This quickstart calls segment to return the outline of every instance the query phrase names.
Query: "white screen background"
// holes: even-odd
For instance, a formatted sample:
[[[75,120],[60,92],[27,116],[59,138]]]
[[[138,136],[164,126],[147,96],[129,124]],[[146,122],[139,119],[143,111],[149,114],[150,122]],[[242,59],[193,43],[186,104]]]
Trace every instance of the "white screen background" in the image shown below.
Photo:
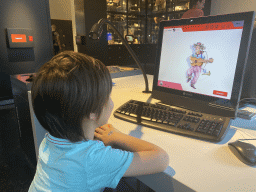
[[[161,55],[160,59],[159,80],[177,83],[182,85],[183,90],[200,94],[223,98],[230,100],[236,67],[242,33],[242,29],[223,30],[213,31],[182,32],[175,32],[165,29],[163,36]],[[190,66],[188,62],[189,58],[192,54],[192,45],[200,41],[206,47],[205,51],[207,52],[209,58],[213,58],[215,62],[206,64],[206,70],[211,72],[210,76],[200,74],[197,82],[195,85],[196,89],[193,89],[186,81],[186,74]],[[213,90],[221,91],[229,93],[227,97],[213,95]]]

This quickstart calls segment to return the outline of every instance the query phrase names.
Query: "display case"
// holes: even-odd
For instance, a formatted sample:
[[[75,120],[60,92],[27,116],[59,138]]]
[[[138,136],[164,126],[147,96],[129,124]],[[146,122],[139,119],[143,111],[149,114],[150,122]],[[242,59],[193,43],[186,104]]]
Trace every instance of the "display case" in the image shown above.
[[[190,0],[107,0],[107,19],[115,25],[118,30],[123,36],[124,38],[128,35],[134,37],[134,41],[128,42],[131,44],[156,44],[157,42],[158,30],[159,24],[161,20],[167,20],[176,19],[180,18],[189,7]],[[107,28],[107,36],[109,45],[118,44],[122,44],[120,38],[109,28]]]
[[[154,74],[155,59],[157,46],[159,25],[161,20],[179,19],[190,7],[190,0],[106,0],[107,10],[107,19],[112,23],[113,23],[123,37],[128,41],[143,67],[148,74]],[[121,39],[107,25],[107,31],[108,55],[105,64],[110,65],[128,66],[131,65],[136,66],[134,61],[121,41]],[[205,17],[210,14],[211,0],[207,0],[203,9]]]

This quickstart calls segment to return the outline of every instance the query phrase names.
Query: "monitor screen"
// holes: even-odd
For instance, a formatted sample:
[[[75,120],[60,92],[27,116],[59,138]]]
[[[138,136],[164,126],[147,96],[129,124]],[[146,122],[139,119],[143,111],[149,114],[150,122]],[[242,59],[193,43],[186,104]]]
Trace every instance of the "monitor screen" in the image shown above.
[[[166,21],[161,21],[159,29],[159,34],[155,73],[153,87],[153,97],[159,99],[163,98],[159,94],[164,93],[164,100],[174,100],[170,103],[176,102],[172,95],[183,97],[178,103],[186,108],[186,103],[196,100],[199,101],[216,102],[219,104],[226,104],[235,108],[240,96],[243,74],[249,48],[254,16],[254,12],[242,13],[214,16]]]
[[[229,22],[212,23],[191,25],[171,26],[165,26],[163,30],[163,36],[161,54],[159,67],[158,86],[210,96],[224,98],[230,100],[231,97],[235,74],[237,61],[241,40],[244,25],[244,21],[231,21]],[[170,46],[173,44],[178,46]]]

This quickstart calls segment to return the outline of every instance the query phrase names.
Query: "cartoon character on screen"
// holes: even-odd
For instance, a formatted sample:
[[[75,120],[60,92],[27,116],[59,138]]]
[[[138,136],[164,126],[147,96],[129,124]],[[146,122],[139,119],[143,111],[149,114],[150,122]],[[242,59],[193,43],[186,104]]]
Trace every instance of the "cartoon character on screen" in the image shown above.
[[[206,51],[203,51],[207,48],[200,42],[197,43],[193,45],[194,52],[190,58],[190,62],[191,66],[187,71],[187,82],[191,81],[191,87],[195,89],[195,85],[198,79],[202,69],[203,71],[203,75],[210,75],[210,70],[208,73],[206,70],[203,66],[203,64],[211,63],[213,62],[213,58],[207,59],[206,56],[208,57]]]

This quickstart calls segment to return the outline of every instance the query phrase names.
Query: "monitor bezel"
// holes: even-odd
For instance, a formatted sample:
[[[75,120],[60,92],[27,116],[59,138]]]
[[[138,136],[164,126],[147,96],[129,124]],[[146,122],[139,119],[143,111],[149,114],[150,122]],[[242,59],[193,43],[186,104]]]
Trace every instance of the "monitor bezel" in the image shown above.
[[[230,110],[230,107],[232,112],[227,115],[234,117],[236,114],[237,106],[240,98],[246,61],[249,53],[250,41],[253,29],[253,26],[255,15],[254,11],[250,12],[238,13],[231,14],[211,16],[195,18],[183,19],[177,19],[166,21],[160,21],[158,43],[156,53],[155,71],[153,83],[152,96],[154,98],[160,100],[165,103],[182,107],[185,107],[191,110],[195,110],[208,113],[211,108],[208,107],[209,103],[214,104],[218,106],[225,106],[224,108],[220,108],[220,110]],[[216,98],[209,96],[199,94],[190,92],[171,89],[158,86],[159,65],[160,63],[162,42],[163,36],[164,27],[176,26],[189,25],[201,24],[214,23],[226,22],[231,21],[241,21],[244,20],[244,26],[238,55],[237,64],[234,81],[232,89],[232,94],[230,100],[216,97]],[[191,102],[198,102],[199,105],[184,105],[184,103],[189,103]]]

